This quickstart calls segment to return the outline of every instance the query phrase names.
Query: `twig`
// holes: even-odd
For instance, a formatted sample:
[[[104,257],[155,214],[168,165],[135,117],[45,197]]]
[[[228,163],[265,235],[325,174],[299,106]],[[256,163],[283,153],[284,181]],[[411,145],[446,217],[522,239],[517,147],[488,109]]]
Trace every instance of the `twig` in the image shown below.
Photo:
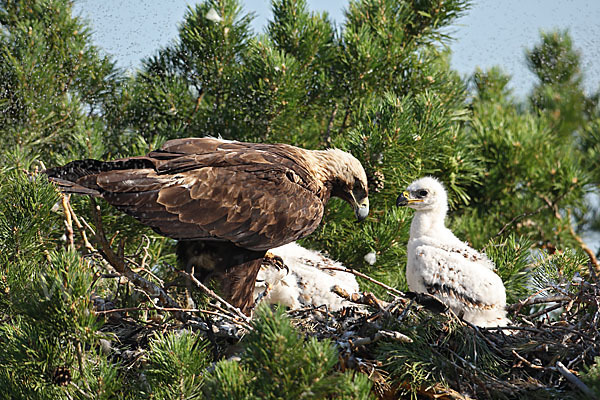
[[[559,361],[557,361],[556,366],[557,370],[573,385],[578,389],[585,394],[591,399],[599,399],[595,395],[593,391],[571,372]]]
[[[65,217],[65,225],[67,233],[67,236],[69,247],[74,248],[74,239],[73,222],[71,214],[69,211],[69,194],[63,194],[62,196],[61,203]]]
[[[541,310],[533,314],[527,316],[529,317],[527,318],[534,319],[557,309],[563,306],[563,304],[561,303],[559,303],[552,306]]]
[[[343,118],[342,123],[338,132],[338,134],[341,134],[346,129],[348,121],[351,111],[351,106],[350,101],[349,101],[346,108],[345,113]]]
[[[548,303],[557,302],[555,303],[572,300],[569,296],[545,296],[540,297],[530,297],[524,300],[506,307],[508,311],[517,310],[517,313],[523,307],[527,305],[531,305]]]
[[[404,293],[396,289],[374,279],[364,274],[353,269],[342,267],[329,266],[325,266],[320,269],[331,270],[335,270],[350,273],[367,280],[372,283],[376,284],[397,295],[403,297],[407,297]]]
[[[501,236],[504,231],[514,223],[519,220],[523,218],[532,216],[537,214],[547,208],[554,209],[556,203],[562,199],[566,194],[565,193],[555,199],[554,203],[545,197],[540,197],[546,204],[539,207],[535,210],[518,215],[514,217],[500,229],[500,231],[494,235],[491,239],[497,238],[497,237]],[[485,251],[487,245],[482,248],[482,251]]]
[[[579,235],[577,235],[571,223],[571,219],[572,214],[570,209],[567,209],[568,223],[568,228],[571,235],[579,245],[582,250],[587,254],[590,262],[594,267],[596,273],[600,274],[600,266],[595,254],[584,242]]]
[[[250,322],[250,318],[245,315],[236,307],[235,307],[223,299],[213,291],[207,287],[203,284],[197,279],[193,275],[181,270],[175,270],[180,274],[187,277],[189,279],[198,287],[204,292],[208,295],[225,305],[229,311],[233,313],[240,318],[245,322]]]
[[[373,306],[384,312],[389,305],[388,303],[376,298],[373,294],[369,292],[359,293],[354,293],[350,294],[340,286],[336,285],[330,290],[334,293],[348,301],[359,304]]]
[[[147,242],[146,246],[143,247],[144,253],[141,263],[141,267],[145,269],[146,262],[149,255],[150,239],[145,235],[142,237],[145,238]]]
[[[544,292],[552,289],[551,287],[547,287],[542,289],[541,289],[536,292],[532,294],[526,299],[520,302],[522,303],[526,303],[537,296]],[[521,308],[526,304],[520,305],[520,303],[516,303],[516,304],[508,306],[507,310],[511,311],[516,308],[516,313],[520,313]]]
[[[145,279],[133,271],[126,265],[124,260],[118,257],[111,248],[104,233],[101,219],[100,208],[91,197],[92,210],[96,225],[96,238],[101,248],[100,252],[108,263],[118,272],[128,279],[134,285],[139,288],[151,298],[157,298],[160,304],[164,307],[180,309],[180,305],[168,295],[164,289]],[[187,322],[189,318],[186,314],[180,311],[174,311],[173,313],[176,318],[182,322]]]
[[[350,343],[355,346],[359,346],[371,344],[382,339],[388,339],[399,342],[404,343],[413,343],[413,340],[409,337],[399,332],[395,331],[388,331],[382,330],[377,332],[371,337],[361,337],[354,340],[349,340]]]
[[[138,272],[142,271],[146,273],[152,277],[154,279],[159,282],[161,287],[164,287],[164,281],[157,276],[151,271],[146,268],[142,265],[138,264],[135,260],[130,258],[130,257],[123,258],[131,264],[135,265],[136,268],[135,268],[134,272]]]
[[[542,370],[549,370],[547,369],[553,370],[553,368],[548,368],[541,366],[533,364],[529,361],[520,355],[514,350],[512,350],[512,354],[529,367],[533,369]]]
[[[89,229],[92,234],[95,234],[94,230],[84,221],[85,227],[80,221],[78,217],[74,211],[70,202],[70,199],[67,199],[66,204],[67,210],[78,229],[82,237],[83,242],[86,249],[91,252],[96,252],[96,249],[92,246],[87,237],[85,230],[86,228]]]
[[[516,216],[514,217],[499,230],[491,239],[494,239],[501,236],[503,232],[507,229],[514,223],[519,220],[523,218],[532,216],[537,214],[544,210],[548,206],[540,206],[540,207],[533,211],[524,213]],[[482,248],[482,251],[485,251],[487,245]]]
[[[331,144],[331,131],[333,127],[334,120],[338,110],[338,106],[337,102],[336,102],[333,109],[329,119],[327,128],[326,133],[324,138],[324,142],[327,144]]]
[[[538,333],[538,334],[542,334],[546,333],[543,330],[529,327],[517,326],[497,326],[495,327],[479,327],[479,329],[488,331],[491,330],[520,330]]]

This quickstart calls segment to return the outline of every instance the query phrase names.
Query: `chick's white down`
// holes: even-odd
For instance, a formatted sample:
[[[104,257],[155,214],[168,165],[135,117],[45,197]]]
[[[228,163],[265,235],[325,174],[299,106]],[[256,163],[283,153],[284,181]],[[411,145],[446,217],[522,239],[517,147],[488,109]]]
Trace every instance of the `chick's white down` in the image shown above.
[[[506,296],[504,284],[499,276],[494,271],[494,264],[486,255],[478,252],[457,238],[445,225],[445,217],[448,209],[446,192],[442,184],[434,178],[426,177],[412,182],[398,200],[398,205],[405,205],[416,210],[411,225],[407,254],[406,278],[410,291],[432,294],[465,320],[476,325],[484,327],[509,325],[510,321],[506,317]]]
[[[269,289],[261,300],[270,303],[279,303],[294,309],[310,306],[319,306],[326,305],[328,309],[334,311],[351,304],[331,291],[332,287],[337,285],[349,293],[359,292],[359,287],[355,277],[349,273],[338,271],[321,269],[328,266],[343,267],[339,262],[330,259],[318,252],[303,247],[294,242],[268,251],[273,255],[280,257],[287,268],[276,268],[275,266],[266,264],[262,266],[259,272],[254,292],[255,299],[262,296],[269,284]]]

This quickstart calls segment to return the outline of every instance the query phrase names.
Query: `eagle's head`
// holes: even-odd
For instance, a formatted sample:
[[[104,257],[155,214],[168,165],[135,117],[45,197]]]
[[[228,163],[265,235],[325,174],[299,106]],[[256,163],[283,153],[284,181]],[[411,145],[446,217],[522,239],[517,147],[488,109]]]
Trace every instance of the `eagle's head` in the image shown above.
[[[407,206],[418,211],[435,211],[445,213],[447,210],[447,194],[442,184],[436,178],[430,177],[424,177],[411,183],[403,193],[399,195],[396,202],[397,206]]]
[[[338,149],[330,149],[322,152],[327,160],[327,179],[331,184],[331,195],[342,199],[348,202],[353,208],[356,217],[358,221],[364,220],[367,216],[369,212],[368,187],[367,179],[365,171],[361,163],[353,156],[349,153]]]

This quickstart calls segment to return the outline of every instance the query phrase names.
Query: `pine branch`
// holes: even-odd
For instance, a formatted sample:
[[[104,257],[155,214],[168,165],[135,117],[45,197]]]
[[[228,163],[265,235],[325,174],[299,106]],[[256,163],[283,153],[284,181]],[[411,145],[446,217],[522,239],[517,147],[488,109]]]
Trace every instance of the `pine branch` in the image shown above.
[[[567,212],[569,222],[568,225],[569,232],[579,245],[582,250],[588,255],[590,263],[592,264],[596,272],[596,274],[600,274],[600,265],[597,258],[595,254],[585,243],[581,238],[574,230],[573,225],[570,223],[572,215],[570,209],[568,209]]]

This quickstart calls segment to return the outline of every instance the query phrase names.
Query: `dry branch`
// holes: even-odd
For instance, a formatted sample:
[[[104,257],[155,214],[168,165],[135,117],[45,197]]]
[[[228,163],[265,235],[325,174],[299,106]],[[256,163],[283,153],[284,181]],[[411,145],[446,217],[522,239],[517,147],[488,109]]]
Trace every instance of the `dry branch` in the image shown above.
[[[200,282],[194,275],[181,270],[177,270],[178,273],[188,278],[199,288],[206,294],[225,305],[228,310],[243,321],[247,323],[250,323],[250,318],[243,314],[240,310],[229,303],[222,298],[213,291]]]
[[[329,266],[325,266],[320,269],[333,270],[340,271],[350,273],[362,278],[370,282],[378,285],[384,288],[394,294],[401,297],[405,297],[404,293],[392,287],[374,279],[356,270],[342,267]]]
[[[187,322],[190,316],[181,311],[181,306],[169,296],[164,289],[149,281],[133,271],[127,266],[123,258],[118,256],[112,249],[105,235],[102,224],[100,208],[93,199],[91,199],[92,211],[96,225],[96,233],[95,238],[99,245],[99,250],[107,262],[119,273],[125,277],[135,286],[141,289],[147,295],[151,298],[157,298],[160,306],[173,309],[178,311],[171,311],[174,316],[182,322]]]

